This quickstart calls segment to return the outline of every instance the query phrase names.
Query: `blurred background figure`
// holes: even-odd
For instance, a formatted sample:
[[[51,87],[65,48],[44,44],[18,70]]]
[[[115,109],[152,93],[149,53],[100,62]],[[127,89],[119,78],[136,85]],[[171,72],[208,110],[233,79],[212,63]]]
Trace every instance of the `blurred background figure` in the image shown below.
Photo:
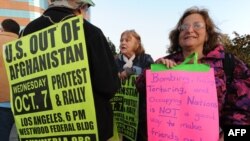
[[[20,26],[19,25],[15,20],[11,19],[6,19],[1,22],[0,33],[0,80],[0,137],[2,141],[8,141],[11,129],[14,123],[14,118],[11,109],[10,102],[10,98],[9,83],[6,70],[4,65],[3,54],[3,44],[18,39],[18,35],[20,30]]]

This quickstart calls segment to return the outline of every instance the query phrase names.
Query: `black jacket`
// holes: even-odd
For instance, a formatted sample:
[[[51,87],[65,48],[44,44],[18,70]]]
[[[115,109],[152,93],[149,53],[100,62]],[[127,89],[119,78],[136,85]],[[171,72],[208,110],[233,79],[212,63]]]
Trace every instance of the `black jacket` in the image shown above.
[[[83,23],[84,28],[86,44],[89,63],[90,70],[90,74],[92,85],[96,111],[99,136],[99,141],[105,141],[113,135],[113,116],[111,106],[109,101],[114,95],[117,90],[120,86],[120,82],[118,76],[118,72],[115,64],[114,59],[105,36],[99,28],[84,20],[84,25]],[[25,29],[22,31],[21,36],[25,36],[26,35],[37,31],[47,27],[53,24],[52,22],[57,23],[68,18],[73,17],[73,12],[71,9],[58,7],[54,7],[46,10],[43,14],[48,17],[42,16],[36,19],[27,25]],[[50,18],[49,20],[48,15]]]

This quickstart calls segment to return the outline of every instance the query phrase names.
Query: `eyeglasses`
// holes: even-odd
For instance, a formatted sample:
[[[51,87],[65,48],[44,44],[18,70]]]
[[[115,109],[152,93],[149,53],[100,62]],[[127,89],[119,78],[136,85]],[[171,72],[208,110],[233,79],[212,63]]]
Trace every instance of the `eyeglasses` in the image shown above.
[[[205,24],[200,22],[194,22],[192,25],[193,30],[197,30],[196,31],[201,29],[205,27]],[[183,24],[179,26],[178,29],[180,32],[183,31],[189,30],[188,29],[192,26],[189,24]]]

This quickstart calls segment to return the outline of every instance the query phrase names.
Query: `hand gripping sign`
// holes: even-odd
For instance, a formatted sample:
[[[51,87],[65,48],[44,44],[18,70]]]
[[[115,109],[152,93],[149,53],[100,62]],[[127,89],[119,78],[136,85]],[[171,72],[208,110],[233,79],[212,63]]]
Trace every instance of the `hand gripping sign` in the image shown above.
[[[192,54],[181,64],[168,71],[165,66],[158,64],[154,64],[151,66],[151,70],[147,70],[146,74],[147,80],[146,79],[147,95],[147,115],[148,133],[149,141],[217,141],[219,138],[219,129],[218,106],[214,74],[214,70],[207,65],[197,63],[197,54]],[[193,57],[194,59],[194,64],[187,64]]]

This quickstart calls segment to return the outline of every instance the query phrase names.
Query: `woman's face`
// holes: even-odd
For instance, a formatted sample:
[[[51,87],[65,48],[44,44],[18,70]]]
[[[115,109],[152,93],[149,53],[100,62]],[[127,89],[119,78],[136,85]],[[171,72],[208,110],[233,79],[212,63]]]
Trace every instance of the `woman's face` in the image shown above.
[[[179,44],[183,50],[184,51],[194,51],[203,50],[204,43],[206,42],[207,38],[206,25],[204,20],[200,14],[191,14],[184,19],[182,24],[179,28],[180,32],[179,37]]]
[[[127,34],[123,34],[120,40],[120,49],[121,53],[125,55],[125,56],[129,58],[134,55],[137,48],[138,48],[139,44],[135,37],[134,37],[131,35]]]

